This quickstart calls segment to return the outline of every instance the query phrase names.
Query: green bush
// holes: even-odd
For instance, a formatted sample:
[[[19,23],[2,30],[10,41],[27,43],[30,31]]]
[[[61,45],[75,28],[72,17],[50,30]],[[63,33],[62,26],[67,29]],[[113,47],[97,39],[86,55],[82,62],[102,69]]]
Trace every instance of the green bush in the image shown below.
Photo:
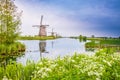
[[[12,44],[7,45],[9,44],[1,44],[0,47],[0,54],[9,55],[14,54],[25,51],[25,45],[19,42],[16,42]]]

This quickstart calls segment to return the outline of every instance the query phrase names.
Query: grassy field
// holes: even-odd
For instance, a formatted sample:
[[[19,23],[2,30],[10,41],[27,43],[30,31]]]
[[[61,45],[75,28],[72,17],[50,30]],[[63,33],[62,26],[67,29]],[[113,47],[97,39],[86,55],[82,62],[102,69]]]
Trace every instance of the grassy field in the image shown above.
[[[120,63],[119,65],[120,59],[120,54],[118,53],[114,53],[114,51],[113,50],[109,50],[105,48],[95,53],[94,55],[90,56],[83,54],[78,54],[76,53],[72,56],[67,56],[61,59],[62,58],[58,58],[54,60],[44,59],[36,64],[32,62],[28,62],[25,66],[19,63],[13,62],[6,66],[6,68],[0,67],[0,80],[20,80],[120,80]]]

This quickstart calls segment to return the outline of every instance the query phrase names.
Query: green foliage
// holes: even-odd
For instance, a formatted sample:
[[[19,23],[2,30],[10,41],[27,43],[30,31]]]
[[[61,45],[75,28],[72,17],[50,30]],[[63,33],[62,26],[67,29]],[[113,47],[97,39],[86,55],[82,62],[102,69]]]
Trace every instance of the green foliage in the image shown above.
[[[18,54],[20,52],[24,52],[25,50],[25,45],[19,42],[16,42],[12,44],[7,45],[9,44],[1,44],[0,47],[0,55],[9,55]]]
[[[2,66],[0,69],[0,78],[1,80],[5,78],[15,80],[120,80],[120,54],[118,53],[114,53],[114,50],[110,50],[106,48],[104,49],[102,49],[95,54],[91,56],[90,56],[83,54],[78,54],[76,53],[72,56],[67,56],[63,58],[58,57],[57,59],[53,60],[47,59],[43,59],[36,64],[34,63],[28,62],[25,66],[20,64],[21,63],[9,62],[11,63],[4,68]]]
[[[80,35],[79,38],[80,43],[82,41],[86,41],[87,39],[87,37],[85,36]]]
[[[107,48],[111,50],[112,48],[117,51],[120,51],[120,40],[118,39],[99,39],[95,40],[91,39],[91,42],[87,42],[85,45],[86,48],[102,48],[100,49],[105,48]]]
[[[0,74],[0,80],[4,79],[3,80],[5,79],[6,80],[10,79],[9,80],[11,79],[14,80],[31,80],[31,76],[29,76],[33,74],[32,73],[35,68],[35,64],[32,62],[27,62],[26,66],[22,65],[22,64],[11,61],[5,68],[1,67],[0,68],[0,72],[1,76]]]
[[[109,55],[108,50],[104,49],[100,51],[99,52],[99,56],[97,52],[95,55],[91,56],[89,56],[81,54],[75,54],[75,55],[71,57],[67,56],[62,59],[58,58],[55,60],[48,60],[46,59],[38,63],[34,72],[34,74],[32,78],[32,80],[40,80],[38,79],[43,80],[76,80],[74,79],[79,80],[102,80],[100,79],[105,80],[119,80],[120,78],[120,69],[119,65],[120,67],[119,60],[120,62],[120,57],[118,56],[119,54],[114,53],[110,53]]]
[[[100,45],[94,41],[90,41],[92,42],[87,42],[85,45],[87,49],[87,47],[90,48],[88,47],[93,48],[101,46]]]
[[[104,40],[99,41],[101,42],[99,43],[104,44],[116,45],[120,45],[120,39],[108,39]]]

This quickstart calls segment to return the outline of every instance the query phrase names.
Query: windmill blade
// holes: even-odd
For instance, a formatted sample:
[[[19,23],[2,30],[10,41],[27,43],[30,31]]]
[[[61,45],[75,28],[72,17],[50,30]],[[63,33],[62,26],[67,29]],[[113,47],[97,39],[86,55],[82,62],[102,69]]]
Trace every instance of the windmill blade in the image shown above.
[[[41,17],[40,25],[42,25],[43,18],[43,14]]]
[[[50,25],[41,25],[44,26],[46,28],[50,27],[48,26]]]
[[[34,25],[31,27],[40,27],[40,25]]]
[[[50,26],[48,25],[42,25],[45,26]]]

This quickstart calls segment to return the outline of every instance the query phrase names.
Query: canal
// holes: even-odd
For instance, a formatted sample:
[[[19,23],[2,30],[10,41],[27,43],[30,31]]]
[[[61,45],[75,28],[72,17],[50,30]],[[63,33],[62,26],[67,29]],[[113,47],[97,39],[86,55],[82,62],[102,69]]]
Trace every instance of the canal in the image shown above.
[[[85,46],[85,42],[80,42],[79,39],[63,38],[58,38],[60,39],[51,40],[47,40],[43,41],[39,40],[21,40],[20,42],[24,43],[26,46],[26,50],[24,55],[17,58],[16,61],[21,63],[24,64],[29,60],[32,61],[37,62],[43,58],[54,59],[58,57],[63,57],[68,55],[70,56],[74,54],[75,53],[81,54],[82,53],[88,54],[92,54],[94,53],[90,51],[86,51]]]

